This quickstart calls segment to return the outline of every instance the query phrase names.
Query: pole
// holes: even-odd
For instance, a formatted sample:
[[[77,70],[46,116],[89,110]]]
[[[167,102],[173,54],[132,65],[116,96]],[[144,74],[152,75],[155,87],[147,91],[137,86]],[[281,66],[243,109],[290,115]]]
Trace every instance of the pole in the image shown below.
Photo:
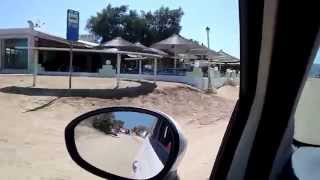
[[[212,75],[212,69],[210,66],[208,69],[208,86],[207,90],[210,94],[211,93],[213,92],[212,81],[214,77],[210,76]]]
[[[174,72],[176,72],[177,65],[176,58],[176,47],[174,44]]]
[[[69,89],[73,88],[72,87],[72,76],[73,62],[73,50],[72,52],[73,47],[73,43],[71,41],[70,46],[70,54],[69,69]]]
[[[120,85],[120,73],[121,59],[121,54],[117,54],[117,83],[116,87],[118,88]]]
[[[139,63],[139,78],[141,81],[142,77],[142,61],[140,58]]]
[[[157,79],[157,58],[154,58],[154,83],[156,83]]]
[[[210,28],[208,27],[206,27],[207,35],[207,47],[210,48],[210,41],[209,34]]]
[[[33,81],[33,87],[37,86],[36,85],[36,79],[38,72],[38,50],[34,50],[34,66]]]

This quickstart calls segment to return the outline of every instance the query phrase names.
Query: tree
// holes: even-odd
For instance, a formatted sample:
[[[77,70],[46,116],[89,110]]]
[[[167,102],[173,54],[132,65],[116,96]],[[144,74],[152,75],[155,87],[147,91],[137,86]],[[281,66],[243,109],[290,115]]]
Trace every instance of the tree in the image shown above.
[[[145,19],[140,16],[135,10],[130,10],[128,15],[126,15],[123,19],[122,25],[124,28],[123,34],[121,36],[125,39],[132,42],[138,42],[136,41],[142,42],[144,41],[143,37],[144,39],[145,34],[147,34],[147,25]]]
[[[183,15],[183,10],[180,8],[171,10],[167,7],[162,7],[157,10],[153,12],[150,11],[146,12],[142,11],[139,13],[135,10],[129,10],[127,6],[123,5],[118,7],[112,7],[109,3],[106,8],[102,9],[102,11],[97,13],[96,15],[89,18],[86,28],[92,33],[101,37],[103,42],[110,40],[115,37],[120,36],[132,42],[140,41],[142,43],[146,45],[150,45],[154,43],[164,39],[170,36],[175,33],[178,34],[181,30],[180,22]]]
[[[146,20],[149,34],[148,40],[146,40],[149,44],[157,42],[166,38],[172,35],[173,34],[179,34],[179,31],[180,33],[182,27],[180,25],[181,19],[183,15],[184,14],[182,9],[180,8],[171,10],[167,7],[161,7],[161,8],[157,10],[153,13],[150,11],[147,13],[142,12],[143,16]]]
[[[117,36],[121,36],[123,33],[124,29],[122,25],[124,16],[128,10],[128,6],[112,7],[110,3],[106,8],[102,9],[102,11],[97,13],[96,16],[91,16],[89,19],[87,23],[86,28],[96,35],[102,37],[102,42],[104,42],[113,38]]]
[[[102,113],[104,114],[100,114],[96,116],[95,116],[92,122],[92,126],[97,129],[107,134],[111,134],[112,132],[112,130],[115,119],[114,113]]]

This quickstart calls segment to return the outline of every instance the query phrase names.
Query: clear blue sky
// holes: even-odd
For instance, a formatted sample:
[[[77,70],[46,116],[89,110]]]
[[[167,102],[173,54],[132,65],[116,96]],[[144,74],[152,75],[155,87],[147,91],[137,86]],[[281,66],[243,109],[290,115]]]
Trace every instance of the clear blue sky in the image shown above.
[[[109,3],[113,5],[129,5],[130,8],[138,10],[153,10],[157,9],[163,5],[172,8],[182,7],[185,13],[182,20],[182,30],[181,35],[197,40],[206,44],[206,34],[205,27],[208,26],[211,28],[211,39],[210,44],[211,48],[218,50],[222,49],[235,56],[239,57],[239,33],[238,10],[238,0],[90,0],[92,1],[86,0],[1,0],[0,13],[0,28],[25,27],[27,26],[27,20],[46,22],[42,29],[45,31],[65,38],[66,30],[66,13],[67,9],[72,9],[80,11],[80,33],[86,33],[85,28],[84,29],[87,20],[90,16],[94,15]]]
[[[210,45],[214,50],[218,50],[222,49],[234,56],[239,57],[239,29],[238,6],[238,0],[90,0],[5,0],[1,0],[0,13],[0,28],[27,27],[27,20],[44,22],[43,31],[63,37],[66,37],[66,15],[67,9],[72,9],[80,11],[80,34],[86,33],[85,26],[87,20],[90,16],[94,15],[109,3],[115,6],[122,5],[128,5],[132,9],[149,11],[157,9],[163,5],[172,8],[182,7],[185,13],[182,20],[181,24],[183,28],[181,34],[186,37],[195,39],[206,44],[206,34],[205,27],[208,26],[211,28],[210,39]],[[320,63],[320,52],[317,53],[316,63]]]
[[[124,127],[130,129],[134,128],[136,126],[142,125],[149,128],[150,127],[152,127],[156,122],[157,118],[153,116],[147,114],[132,112],[115,112],[115,118],[116,120],[120,120],[124,122]]]
[[[320,51],[318,47],[318,51],[316,55],[314,63],[319,64],[320,64]]]

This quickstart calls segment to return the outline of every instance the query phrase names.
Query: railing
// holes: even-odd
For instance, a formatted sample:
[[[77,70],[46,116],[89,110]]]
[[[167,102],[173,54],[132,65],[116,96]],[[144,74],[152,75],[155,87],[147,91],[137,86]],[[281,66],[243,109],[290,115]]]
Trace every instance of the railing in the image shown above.
[[[167,75],[182,76],[186,76],[187,71],[188,72],[189,72],[193,71],[188,69],[183,68],[179,69],[169,68],[167,69],[163,69],[159,71],[158,72],[159,75]]]
[[[201,69],[195,68],[191,71],[187,69],[161,69],[157,71],[157,75],[155,78],[153,69],[148,69],[144,68],[140,76],[138,70],[133,69],[129,70],[122,69],[120,75],[121,78],[134,79],[139,79],[152,80],[173,82],[177,82],[187,84],[203,90],[207,90],[209,85],[211,85],[211,88],[219,88],[225,85],[239,85],[240,79],[240,73],[233,70],[227,70],[226,73],[221,73],[216,69],[209,68],[207,76],[210,74],[210,78],[204,77],[204,74]],[[106,74],[101,72],[95,73],[74,72],[72,76],[79,76],[102,77],[116,77],[115,69],[113,73]],[[45,71],[41,68],[39,68],[39,74],[48,75],[68,75],[68,72],[51,72]],[[110,69],[106,72],[110,72],[112,69]],[[208,83],[208,79],[210,79],[210,83]]]
[[[142,75],[136,74],[120,74],[121,79],[122,78],[129,79],[141,79],[154,81],[155,80],[159,81],[174,82],[182,83],[190,85],[195,87],[199,89],[206,90],[207,88],[206,83],[207,85],[207,80],[208,78],[201,77],[183,76],[164,75],[158,75],[155,77],[154,75],[146,74],[140,74]]]
[[[186,73],[192,71],[191,69],[180,68],[178,69],[171,68],[167,68],[165,69],[161,69],[157,70],[157,74],[159,75],[163,75],[180,76],[186,76]],[[137,69],[121,69],[121,73],[124,74],[139,74],[139,70]],[[154,73],[153,69],[142,68],[142,74],[149,75],[153,75]]]

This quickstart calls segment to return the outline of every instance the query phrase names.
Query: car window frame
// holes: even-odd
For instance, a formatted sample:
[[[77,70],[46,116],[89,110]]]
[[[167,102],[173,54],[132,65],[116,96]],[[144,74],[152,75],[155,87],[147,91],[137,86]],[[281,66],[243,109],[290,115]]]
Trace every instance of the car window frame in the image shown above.
[[[292,114],[295,108],[296,101],[299,97],[299,91],[304,84],[306,72],[310,66],[310,61],[315,55],[314,48],[319,46],[319,32],[317,28],[319,22],[312,13],[316,12],[310,10],[315,10],[316,5],[308,2],[304,3],[303,5],[286,1],[271,1],[277,5],[277,10],[275,16],[277,21],[276,26],[275,33],[273,37],[275,41],[272,45],[274,51],[269,55],[272,62],[267,79],[266,93],[268,102],[267,106],[263,106],[261,119],[263,123],[260,122],[254,139],[252,148],[248,149],[250,153],[243,177],[237,177],[240,179],[267,179],[276,177],[274,172],[279,172],[280,166],[276,169],[272,168],[277,166],[273,162],[283,163],[287,160],[282,158],[282,162],[278,161],[289,149],[280,150],[292,139],[293,135],[289,135],[287,139],[283,139],[290,129],[289,127]],[[260,69],[254,65],[260,61],[259,57],[253,55],[249,56],[248,52],[261,54],[260,45],[264,43],[259,41],[262,31],[261,27],[263,23],[262,18],[264,6],[267,1],[239,0],[240,24],[240,56],[241,62],[240,66],[241,72],[239,99],[231,118],[221,146],[214,166],[211,173],[210,179],[227,179],[227,175],[230,173],[230,166],[234,163],[233,158],[236,152],[236,148],[239,144],[243,129],[246,124],[249,112],[252,105],[252,97],[256,91],[245,91],[255,86],[257,82],[254,78],[245,75],[256,76],[256,71]],[[277,79],[269,77],[278,74],[277,64],[283,66],[283,62],[279,61],[288,54],[288,47],[292,47],[297,44],[288,44],[283,37],[291,37],[299,32],[308,33],[308,36],[304,39],[300,37],[299,45],[293,49],[298,47],[303,50],[298,52],[297,61],[292,64],[293,69],[300,72],[290,79],[281,85],[286,89],[291,87],[290,98],[286,99],[281,103],[277,104],[275,98],[270,93],[275,92],[273,87],[278,83]],[[267,135],[272,130],[267,119],[271,117],[264,113],[270,112],[276,108],[280,108],[280,104],[287,106],[289,111],[280,121],[282,125],[275,127],[275,132],[271,137],[267,147],[264,151],[260,146]],[[301,22],[304,26],[297,28],[292,28],[292,24],[286,24],[286,21],[292,22],[292,17],[306,19],[309,21]],[[308,10],[307,14],[296,13],[292,12],[301,11],[301,9]],[[281,48],[286,49],[285,53],[275,50]],[[268,153],[261,155],[265,150]],[[241,153],[236,155],[241,157]],[[284,25],[289,25],[290,31],[288,27]],[[266,126],[268,131],[264,130]],[[261,3],[264,4],[261,8]],[[309,20],[312,22],[318,23],[310,23]],[[258,32],[251,32],[255,30]],[[278,114],[272,114],[273,116]]]

